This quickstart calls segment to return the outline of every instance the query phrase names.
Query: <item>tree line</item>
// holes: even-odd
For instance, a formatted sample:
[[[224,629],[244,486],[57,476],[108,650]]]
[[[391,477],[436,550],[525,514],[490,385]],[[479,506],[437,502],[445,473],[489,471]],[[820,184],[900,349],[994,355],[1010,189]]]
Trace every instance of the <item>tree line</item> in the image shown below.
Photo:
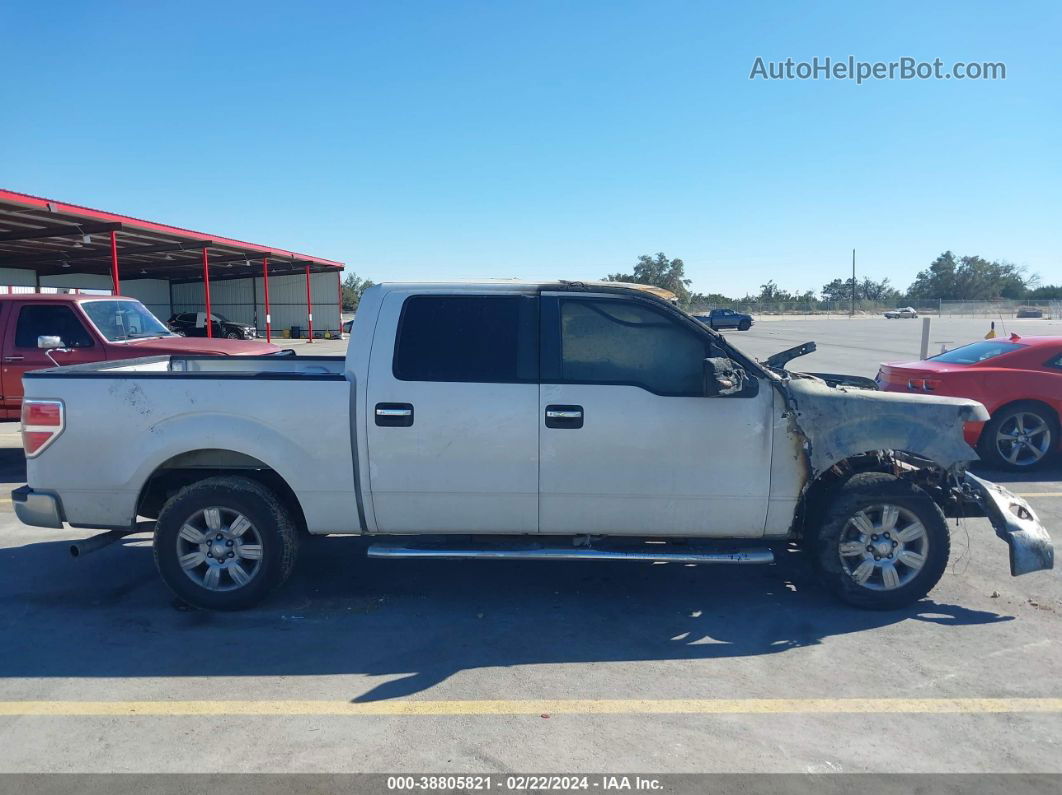
[[[759,292],[738,298],[716,293],[701,293],[690,290],[692,281],[685,276],[683,260],[661,253],[640,256],[631,273],[609,273],[604,280],[659,286],[674,293],[682,306],[700,308],[755,303],[767,304],[788,303],[842,303],[851,301],[893,304],[919,300],[1053,300],[1062,299],[1062,285],[1041,285],[1038,275],[1029,273],[1025,268],[1003,261],[990,261],[975,255],[958,257],[952,251],[945,251],[924,270],[920,271],[906,290],[897,289],[887,277],[879,281],[866,276],[860,279],[835,278],[818,290],[789,291],[771,280],[761,286]]]
[[[634,283],[657,286],[674,293],[682,306],[702,308],[755,303],[767,304],[790,303],[812,304],[823,303],[844,303],[852,300],[882,304],[900,304],[906,301],[926,300],[1055,300],[1062,299],[1062,285],[1040,285],[1038,275],[1028,273],[1026,269],[1004,261],[990,261],[976,255],[958,257],[950,251],[945,251],[924,270],[920,271],[906,290],[896,289],[888,277],[878,281],[866,276],[861,279],[835,278],[818,290],[790,291],[780,287],[773,279],[762,285],[758,293],[736,298],[713,292],[703,293],[690,290],[692,282],[685,274],[683,260],[659,252],[655,256],[640,255],[630,273],[612,273],[604,277],[606,281]],[[374,282],[349,272],[342,282],[343,311],[356,311],[362,295]]]

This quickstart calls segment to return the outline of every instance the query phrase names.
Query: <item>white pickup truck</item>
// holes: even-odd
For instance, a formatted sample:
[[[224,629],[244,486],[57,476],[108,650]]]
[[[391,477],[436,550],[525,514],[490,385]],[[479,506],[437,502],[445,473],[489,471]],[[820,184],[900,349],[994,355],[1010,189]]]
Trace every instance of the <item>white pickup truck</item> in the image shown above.
[[[795,542],[807,548],[826,585],[847,602],[867,608],[893,608],[925,596],[944,572],[950,551],[946,516],[987,516],[1009,548],[1012,575],[1053,567],[1053,549],[1047,533],[1024,500],[964,471],[977,454],[963,441],[962,423],[988,419],[984,406],[969,400],[877,392],[866,378],[788,372],[785,362],[814,348],[803,345],[760,362],[741,354],[722,336],[652,294],[605,284],[500,282],[468,284],[384,284],[364,293],[345,358],[165,356],[43,370],[26,374],[22,424],[30,484],[12,493],[18,517],[30,525],[107,530],[71,550],[82,553],[138,530],[153,530],[156,562],[166,584],[185,602],[207,608],[240,608],[257,602],[290,575],[301,534],[361,534],[376,537],[367,554],[377,557],[580,559],[741,564],[770,563],[773,549]]]

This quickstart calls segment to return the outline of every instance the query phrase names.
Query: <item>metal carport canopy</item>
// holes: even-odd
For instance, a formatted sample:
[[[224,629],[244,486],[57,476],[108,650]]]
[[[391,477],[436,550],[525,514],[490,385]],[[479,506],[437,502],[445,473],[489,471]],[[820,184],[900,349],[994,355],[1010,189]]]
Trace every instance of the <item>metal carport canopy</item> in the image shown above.
[[[120,292],[120,278],[159,278],[175,283],[205,281],[207,308],[210,312],[209,281],[306,272],[308,296],[310,273],[333,271],[338,274],[344,267],[343,263],[268,246],[246,242],[21,193],[0,189],[0,266],[33,270],[38,278],[69,273],[110,275],[115,293]],[[312,341],[312,314],[310,324]]]

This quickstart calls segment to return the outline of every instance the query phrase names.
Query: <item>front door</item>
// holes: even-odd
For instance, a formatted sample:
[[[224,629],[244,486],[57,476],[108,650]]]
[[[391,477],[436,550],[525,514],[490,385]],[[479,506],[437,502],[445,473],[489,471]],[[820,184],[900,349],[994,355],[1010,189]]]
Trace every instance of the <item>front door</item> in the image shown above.
[[[682,536],[757,537],[764,533],[770,485],[772,390],[765,384],[738,397],[703,397],[703,361],[710,353],[711,336],[674,310],[628,296],[542,295],[542,381],[538,417],[541,428],[540,532]]]
[[[377,329],[397,329],[395,344],[374,341],[369,366],[365,430],[369,454],[372,507],[380,533],[535,533],[538,528],[538,405],[537,300],[533,295],[495,294],[407,295],[392,293],[383,299]]]
[[[4,335],[2,365],[3,403],[4,413],[8,418],[17,418],[20,413],[23,391],[22,376],[25,372],[63,365],[78,364],[102,360],[105,356],[104,350],[72,307],[62,303],[45,301],[33,302],[29,300],[25,303],[14,305],[4,321]],[[68,352],[53,352],[54,363],[38,345],[39,336],[59,336]]]

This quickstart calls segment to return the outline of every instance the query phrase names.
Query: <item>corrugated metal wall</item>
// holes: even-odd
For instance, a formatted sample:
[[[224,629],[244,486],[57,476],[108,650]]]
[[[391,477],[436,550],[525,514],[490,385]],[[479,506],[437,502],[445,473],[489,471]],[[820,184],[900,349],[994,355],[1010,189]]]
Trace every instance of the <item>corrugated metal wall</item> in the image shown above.
[[[121,280],[121,294],[138,299],[157,317],[164,323],[168,320],[171,314],[169,291],[169,281],[160,279]],[[109,277],[104,277],[108,287],[110,281]]]
[[[28,286],[32,287],[36,284],[34,270],[10,268],[0,268],[0,287],[9,286]]]
[[[264,290],[262,277],[211,282],[211,309],[233,321],[256,325],[262,335],[265,329]],[[271,321],[273,331],[276,335],[297,325],[305,335],[307,319],[305,275],[275,275],[269,277]],[[332,272],[310,274],[314,333],[319,337],[325,332],[338,332],[340,325],[338,299],[337,274]],[[203,311],[205,303],[203,283],[173,284],[173,313]]]
[[[163,323],[177,312],[202,311],[205,307],[203,283],[174,284],[172,288],[173,303],[171,307],[169,282],[161,279],[128,279],[121,282],[121,294],[140,299]],[[233,321],[256,325],[262,335],[265,330],[264,292],[262,277],[211,282],[211,309]],[[305,274],[269,276],[272,329],[277,336],[297,325],[305,335],[307,325]],[[341,326],[337,272],[323,272],[310,275],[314,333],[320,337],[326,332],[337,333]],[[42,292],[55,292],[57,288],[74,288],[105,292],[111,289],[110,277],[105,275],[66,273],[41,278]],[[34,292],[35,276],[31,269],[0,268],[0,292],[27,293]]]

